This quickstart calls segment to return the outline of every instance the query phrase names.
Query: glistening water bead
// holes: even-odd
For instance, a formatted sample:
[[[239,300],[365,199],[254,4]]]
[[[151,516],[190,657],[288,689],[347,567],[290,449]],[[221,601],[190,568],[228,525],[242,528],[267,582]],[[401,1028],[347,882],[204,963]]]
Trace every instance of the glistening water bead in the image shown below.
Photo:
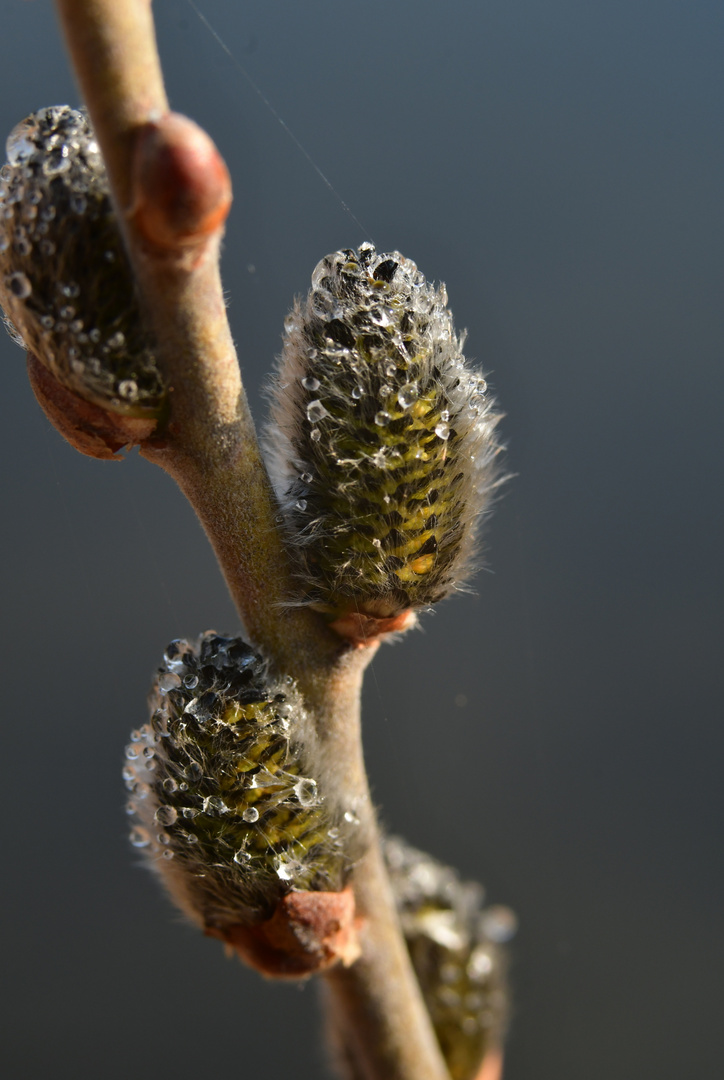
[[[272,468],[293,549],[298,555],[299,601],[313,605],[336,620],[350,611],[383,620],[432,603],[447,595],[468,573],[476,530],[499,480],[496,462],[500,449],[495,430],[499,417],[482,376],[470,368],[462,354],[463,338],[455,333],[444,286],[429,285],[414,263],[398,253],[378,254],[370,243],[356,250],[337,251],[321,261],[313,273],[311,291],[286,319],[283,351],[274,390],[268,438]]]
[[[156,417],[162,412],[165,395],[156,361],[153,339],[142,318],[129,265],[111,201],[104,164],[86,114],[64,106],[43,108],[17,125],[7,140],[7,162],[0,171],[0,300],[13,338],[38,357],[65,387],[108,410],[132,417]]]
[[[315,777],[315,734],[293,682],[270,678],[261,659],[240,638],[225,638],[209,631],[196,642],[174,641],[167,649],[151,695],[151,722],[132,733],[123,773],[134,818],[131,842],[151,859],[178,905],[204,928],[220,930],[240,924],[251,925],[270,917],[279,899],[291,889],[337,891],[344,887],[353,859],[360,854],[359,828],[352,810],[328,797]]]

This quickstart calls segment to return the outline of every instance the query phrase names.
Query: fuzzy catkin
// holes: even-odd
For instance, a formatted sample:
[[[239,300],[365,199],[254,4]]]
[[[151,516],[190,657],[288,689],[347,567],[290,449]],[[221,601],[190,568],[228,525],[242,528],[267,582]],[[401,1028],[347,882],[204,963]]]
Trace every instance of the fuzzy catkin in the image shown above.
[[[437,602],[468,575],[476,530],[499,480],[496,461],[501,449],[495,431],[499,418],[482,375],[472,370],[462,355],[463,338],[455,333],[444,286],[429,285],[414,263],[398,253],[378,254],[371,244],[337,252],[320,261],[313,274],[311,291],[286,319],[282,358],[273,389],[268,440],[272,473],[284,508],[290,543],[298,558],[299,601],[335,617],[352,610],[384,619]]]
[[[165,391],[156,360],[154,339],[143,320],[136,294],[134,281],[111,199],[105,167],[85,111],[76,111],[65,105],[43,108],[17,125],[7,140],[7,161],[0,170],[0,303],[5,312],[7,327],[16,342],[37,356],[63,386],[109,411],[132,417],[159,417],[165,405]]]
[[[474,1080],[486,1052],[501,1046],[506,1031],[508,1010],[507,961],[503,944],[515,931],[515,918],[508,908],[483,906],[484,892],[476,883],[462,882],[455,871],[396,837],[385,840],[384,852],[407,946],[433,1026],[452,1080]]]
[[[202,927],[222,930],[237,923],[250,925],[270,917],[279,899],[292,889],[338,891],[344,887],[359,842],[357,820],[352,809],[335,804],[320,790],[314,775],[314,732],[292,680],[271,678],[259,656],[239,638],[225,638],[208,631],[195,644],[181,639],[169,645],[151,693],[151,722],[133,733],[126,751],[125,782],[130,793],[128,809],[134,821],[130,842],[148,856],[179,906]]]

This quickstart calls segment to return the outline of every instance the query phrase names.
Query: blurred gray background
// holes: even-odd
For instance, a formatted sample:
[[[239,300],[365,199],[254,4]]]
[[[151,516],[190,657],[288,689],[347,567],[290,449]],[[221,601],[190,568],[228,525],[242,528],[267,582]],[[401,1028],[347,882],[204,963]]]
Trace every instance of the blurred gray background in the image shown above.
[[[430,278],[446,280],[458,325],[469,327],[468,352],[486,368],[508,415],[504,427],[514,479],[492,522],[476,596],[449,600],[401,645],[381,651],[365,686],[366,746],[374,790],[387,826],[486,884],[490,900],[512,904],[522,923],[512,954],[516,1004],[505,1080],[714,1080],[722,1075],[720,1026],[724,975],[722,828],[722,548],[724,8],[719,0],[537,0],[320,2],[199,0],[201,9],[365,227],[359,229],[184,0],[156,0],[155,11],[171,102],[209,129],[229,163],[236,191],[223,260],[231,320],[256,415],[288,306],[322,254],[369,239],[412,257]],[[134,455],[120,466],[82,459],[49,427],[27,388],[21,351],[2,335],[3,681],[2,699],[4,1075],[11,1079],[195,1080],[207,1075],[317,1078],[324,1072],[315,989],[267,985],[182,923],[126,845],[120,763],[128,730],[144,720],[149,677],[168,639],[212,627],[235,632],[238,624],[200,527],[169,479]],[[5,0],[0,41],[0,130],[42,105],[78,101],[48,0]]]

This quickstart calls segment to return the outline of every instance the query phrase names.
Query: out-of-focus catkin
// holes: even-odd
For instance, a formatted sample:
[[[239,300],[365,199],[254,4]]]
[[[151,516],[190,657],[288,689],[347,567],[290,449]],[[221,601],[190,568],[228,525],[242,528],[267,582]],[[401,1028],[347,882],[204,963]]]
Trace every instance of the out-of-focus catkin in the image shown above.
[[[515,932],[516,920],[510,909],[498,906],[483,907],[484,891],[475,883],[461,881],[456,872],[396,837],[386,839],[384,852],[410,956],[444,1057],[452,1080],[474,1080],[487,1053],[499,1051],[504,1039],[508,1018],[507,961],[504,944]]]
[[[390,620],[440,600],[468,575],[476,530],[499,480],[496,426],[500,418],[482,375],[472,370],[462,355],[463,338],[455,333],[445,288],[429,285],[414,263],[398,253],[378,254],[370,243],[334,253],[322,260],[313,273],[311,290],[286,319],[283,352],[272,395],[272,412],[268,438],[272,471],[284,507],[288,532],[299,561],[297,602],[310,604],[338,621],[350,613]]]

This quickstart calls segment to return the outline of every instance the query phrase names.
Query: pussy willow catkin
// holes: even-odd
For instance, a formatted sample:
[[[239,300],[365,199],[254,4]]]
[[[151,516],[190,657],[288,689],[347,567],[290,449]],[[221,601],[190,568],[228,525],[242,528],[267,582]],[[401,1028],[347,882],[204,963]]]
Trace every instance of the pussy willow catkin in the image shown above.
[[[408,949],[443,1055],[453,1080],[474,1080],[485,1054],[492,1048],[500,1047],[505,1034],[508,1006],[505,952],[501,945],[515,932],[515,918],[508,908],[483,906],[484,892],[478,884],[461,881],[455,871],[396,837],[386,839],[384,851]]]
[[[278,901],[292,889],[338,891],[343,888],[359,845],[355,812],[326,798],[314,775],[314,731],[291,679],[271,679],[262,660],[240,638],[224,638],[209,632],[194,643],[179,639],[168,647],[151,695],[152,721],[132,734],[123,775],[130,793],[128,809],[134,821],[130,841],[150,858],[178,905],[205,930],[255,923],[270,917]]]
[[[156,417],[163,409],[165,394],[156,361],[154,343],[139,310],[133,279],[111,200],[104,164],[85,112],[59,106],[41,109],[17,125],[7,140],[7,161],[0,171],[0,300],[11,335],[38,358],[64,386],[103,408],[129,416]]]
[[[447,595],[468,574],[476,530],[498,480],[496,461],[501,449],[495,431],[499,418],[482,375],[472,370],[462,355],[463,338],[455,333],[444,286],[429,285],[414,263],[397,253],[379,254],[370,243],[334,253],[322,260],[313,273],[311,291],[286,319],[283,351],[274,387],[269,438],[273,476],[285,509],[288,531],[299,560],[299,602],[311,604],[334,619],[353,611],[383,619],[433,603]]]

